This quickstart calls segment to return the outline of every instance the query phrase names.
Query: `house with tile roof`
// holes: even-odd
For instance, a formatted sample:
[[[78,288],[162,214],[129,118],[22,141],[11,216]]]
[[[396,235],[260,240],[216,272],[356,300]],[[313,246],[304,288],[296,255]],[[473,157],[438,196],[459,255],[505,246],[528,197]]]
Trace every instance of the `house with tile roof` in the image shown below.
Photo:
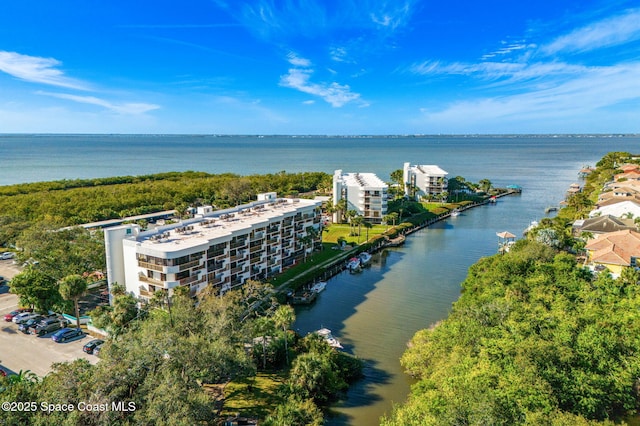
[[[619,276],[625,267],[638,267],[637,260],[640,256],[640,233],[632,230],[623,230],[599,235],[585,245],[588,255],[587,262],[595,271],[603,267],[609,270],[614,277]]]

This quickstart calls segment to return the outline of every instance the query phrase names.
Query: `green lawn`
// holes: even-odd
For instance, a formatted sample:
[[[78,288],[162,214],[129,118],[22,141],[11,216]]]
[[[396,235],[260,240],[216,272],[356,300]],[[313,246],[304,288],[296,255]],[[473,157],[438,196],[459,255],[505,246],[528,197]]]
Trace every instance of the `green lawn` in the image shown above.
[[[260,419],[264,419],[279,403],[283,402],[277,391],[280,386],[286,382],[287,371],[279,371],[270,373],[258,372],[255,377],[231,382],[226,385],[224,389],[224,403],[222,407],[221,415],[223,418],[237,415],[238,414],[243,417],[251,417]]]
[[[360,235],[351,236],[350,233],[353,230],[356,234],[358,231],[357,227],[352,228],[347,224],[331,224],[323,233],[323,241],[329,243],[336,243],[340,237],[344,238],[347,244],[361,244],[366,242],[367,234],[367,229],[363,226],[360,227]],[[385,232],[389,227],[385,225],[373,225],[373,227],[368,230],[368,237],[370,239]]]

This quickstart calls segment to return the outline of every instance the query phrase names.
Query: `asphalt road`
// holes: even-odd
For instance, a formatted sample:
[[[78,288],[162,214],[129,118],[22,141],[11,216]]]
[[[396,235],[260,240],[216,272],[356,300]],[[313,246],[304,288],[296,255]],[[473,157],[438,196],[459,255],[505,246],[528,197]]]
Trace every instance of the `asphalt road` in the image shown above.
[[[85,354],[82,350],[84,344],[94,338],[89,335],[63,343],[56,343],[50,338],[53,333],[40,337],[24,334],[18,330],[18,326],[12,322],[5,322],[3,316],[18,307],[18,299],[16,295],[9,293],[7,286],[0,286],[0,367],[10,373],[29,370],[42,377],[52,371],[52,363],[71,361],[80,358],[84,358],[95,364],[99,359],[92,355]],[[0,265],[0,275],[8,280],[19,272],[19,268],[10,260],[1,260]]]

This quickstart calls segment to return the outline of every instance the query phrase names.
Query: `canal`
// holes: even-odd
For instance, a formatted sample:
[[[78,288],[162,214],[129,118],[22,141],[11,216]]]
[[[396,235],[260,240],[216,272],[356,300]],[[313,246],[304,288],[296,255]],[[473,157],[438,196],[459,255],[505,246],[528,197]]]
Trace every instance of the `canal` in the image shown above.
[[[413,334],[417,331],[445,318],[460,293],[460,284],[466,277],[468,268],[481,257],[496,254],[498,246],[497,232],[508,231],[520,238],[524,229],[533,221],[544,217],[546,207],[558,204],[570,184],[576,181],[580,163],[574,163],[571,168],[558,168],[550,175],[543,176],[538,173],[521,174],[517,183],[524,188],[522,195],[503,196],[496,204],[477,207],[465,211],[457,217],[444,220],[408,236],[404,246],[385,250],[374,255],[372,265],[359,274],[342,273],[329,280],[326,288],[312,306],[298,308],[294,328],[303,335],[323,327],[329,327],[347,350],[365,361],[365,378],[351,387],[346,397],[332,408],[333,414],[326,423],[333,425],[377,425],[382,415],[391,411],[393,404],[403,402],[409,393],[411,378],[403,373],[399,360]]]

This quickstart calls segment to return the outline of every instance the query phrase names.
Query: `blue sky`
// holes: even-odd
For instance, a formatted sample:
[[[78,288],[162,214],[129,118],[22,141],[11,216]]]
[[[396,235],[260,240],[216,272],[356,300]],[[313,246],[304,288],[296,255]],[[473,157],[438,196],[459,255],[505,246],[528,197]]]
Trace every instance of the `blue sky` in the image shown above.
[[[444,2],[409,0],[187,0],[183,2],[163,0],[106,1],[68,0],[5,0],[0,7],[0,133],[193,133],[222,134],[438,134],[489,133],[640,133],[640,7],[637,1],[569,1],[455,0]]]

